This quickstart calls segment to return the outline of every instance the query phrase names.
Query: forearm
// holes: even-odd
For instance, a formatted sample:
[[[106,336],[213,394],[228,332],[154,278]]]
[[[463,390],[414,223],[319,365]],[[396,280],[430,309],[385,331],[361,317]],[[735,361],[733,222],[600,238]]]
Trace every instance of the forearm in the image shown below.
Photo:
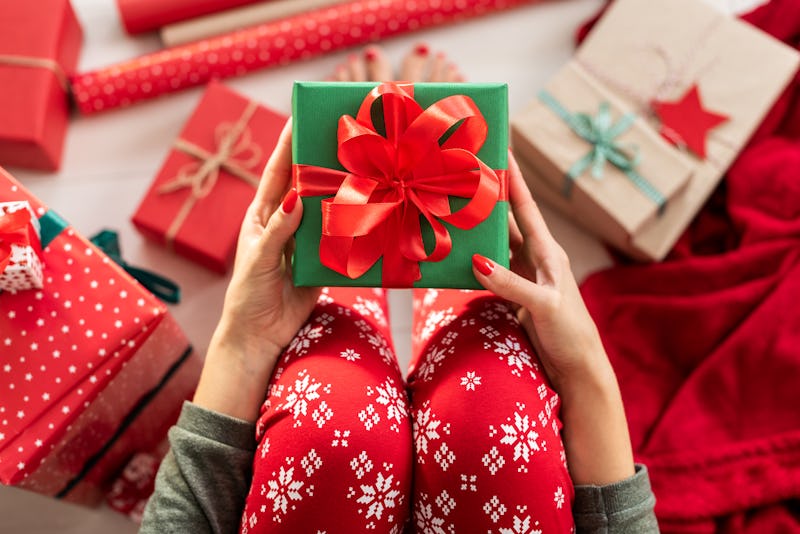
[[[563,436],[570,474],[575,484],[605,485],[625,479],[634,474],[634,461],[628,428],[619,388],[613,371],[607,360],[604,364],[590,370],[579,377],[560,393],[562,398],[562,419],[564,426]]]
[[[253,340],[245,339],[226,326],[224,319],[218,327],[211,341],[202,373],[193,401],[197,405],[209,410],[250,422],[255,422],[265,398],[269,380],[281,349],[266,340]]]

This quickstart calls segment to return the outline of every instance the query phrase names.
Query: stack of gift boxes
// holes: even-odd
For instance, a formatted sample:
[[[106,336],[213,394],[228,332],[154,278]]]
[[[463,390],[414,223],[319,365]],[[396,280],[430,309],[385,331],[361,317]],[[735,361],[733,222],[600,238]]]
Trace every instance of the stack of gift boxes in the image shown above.
[[[303,200],[304,216],[297,235],[292,274],[297,285],[478,288],[469,259],[476,252],[508,266],[508,151],[509,139],[535,197],[549,203],[627,255],[645,261],[663,260],[798,67],[797,54],[753,28],[722,15],[697,0],[616,0],[572,59],[542,88],[526,88],[532,102],[508,124],[508,88],[503,84],[295,83],[293,103],[293,184]],[[201,363],[164,305],[7,173],[0,169],[0,385],[0,481],[80,503],[95,503],[110,489],[109,503],[126,513],[139,514],[152,486],[160,442],[196,383]],[[23,2],[0,7],[0,102],[16,102],[1,109],[0,164],[53,170],[59,167],[71,96],[82,112],[96,112],[204,81],[190,74],[208,71],[208,43],[83,75],[74,75],[82,33],[68,0],[47,0],[51,8],[40,14],[43,32],[22,31],[33,8]],[[226,273],[234,255],[238,228],[287,117],[211,81],[131,219],[143,235],[216,272]],[[209,48],[232,55],[231,70],[208,75],[238,75],[250,69],[236,39],[232,48]],[[464,16],[524,2],[464,2]],[[119,0],[124,14],[132,5],[158,11],[158,2]],[[324,10],[305,15],[319,21],[331,15]],[[261,59],[260,67],[296,57]],[[276,38],[277,28],[252,30]],[[190,56],[188,71],[174,61]],[[388,34],[378,27],[370,29],[377,38]]]

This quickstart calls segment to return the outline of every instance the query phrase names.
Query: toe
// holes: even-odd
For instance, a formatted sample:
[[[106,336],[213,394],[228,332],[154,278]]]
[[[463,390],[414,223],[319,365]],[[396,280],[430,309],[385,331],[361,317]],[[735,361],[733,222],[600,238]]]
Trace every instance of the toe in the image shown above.
[[[392,70],[390,62],[384,54],[381,48],[376,46],[370,46],[365,49],[364,54],[364,59],[366,63],[367,79],[374,81],[389,81],[393,80]]]
[[[445,54],[439,51],[435,56],[432,62],[430,74],[430,82],[440,82],[451,81],[447,79],[448,67],[447,59]]]
[[[427,80],[430,60],[429,48],[426,44],[422,43],[414,48],[404,59],[401,72],[401,81],[420,82]]]
[[[351,54],[348,56],[347,63],[348,70],[350,77],[350,81],[360,82],[367,80],[367,68],[365,60],[360,54]]]

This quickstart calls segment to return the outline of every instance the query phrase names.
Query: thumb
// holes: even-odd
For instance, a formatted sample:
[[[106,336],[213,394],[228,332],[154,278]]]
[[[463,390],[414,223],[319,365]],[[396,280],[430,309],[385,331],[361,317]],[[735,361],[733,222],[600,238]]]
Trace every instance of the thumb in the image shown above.
[[[535,311],[547,296],[545,290],[535,283],[498,264],[492,260],[479,254],[474,254],[472,258],[473,273],[478,281],[486,289],[502,298],[515,303],[531,311]]]
[[[302,218],[302,204],[295,189],[290,189],[279,207],[270,217],[260,238],[261,259],[263,267],[267,270],[271,271],[279,268],[283,260],[283,255],[287,244],[297,229]]]

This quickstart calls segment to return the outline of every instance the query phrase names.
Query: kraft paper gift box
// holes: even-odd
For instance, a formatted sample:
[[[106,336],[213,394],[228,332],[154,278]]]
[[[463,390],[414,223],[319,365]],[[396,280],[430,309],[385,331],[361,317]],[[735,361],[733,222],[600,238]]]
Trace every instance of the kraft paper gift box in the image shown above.
[[[43,285],[42,289],[0,293],[0,415],[0,479],[2,483],[84,504],[99,503],[115,474],[135,452],[148,450],[161,441],[179,413],[183,400],[190,397],[198,379],[201,362],[164,305],[0,168],[0,202],[28,202],[40,223]]]
[[[216,272],[225,273],[233,260],[238,235],[245,212],[253,197],[265,164],[272,152],[287,118],[235,92],[218,82],[211,82],[196,109],[187,122],[154,181],[132,218],[134,226],[148,238],[171,247],[175,252]]]
[[[293,101],[293,141],[294,185],[303,203],[303,218],[296,235],[292,279],[299,286],[431,287],[480,288],[472,273],[471,256],[477,252],[507,266],[509,257],[507,217],[507,86],[503,84],[401,84],[296,82]]]
[[[45,170],[57,170],[60,165],[70,110],[68,77],[76,68],[82,42],[82,32],[69,0],[39,0],[33,1],[3,1],[0,17],[0,165],[27,167]]]
[[[638,116],[633,127],[615,140],[646,180],[673,184],[672,193],[662,192],[666,200],[662,210],[649,217],[631,219],[632,211],[642,204],[642,196],[631,187],[623,188],[624,176],[611,162],[604,165],[604,176],[594,180],[589,169],[576,179],[571,195],[564,195],[565,175],[576,160],[568,161],[565,147],[582,144],[588,152],[590,144],[576,134],[539,96],[521,113],[512,119],[512,143],[534,193],[552,203],[576,222],[629,255],[640,260],[661,260],[666,256],[798,68],[798,53],[748,24],[725,15],[700,0],[616,0],[600,20],[569,63],[552,78],[545,91],[572,113],[587,112],[596,117],[601,102],[609,102],[615,120],[627,111]],[[637,139],[632,146],[624,141],[636,129],[653,142],[646,144]],[[688,175],[685,185],[678,185]],[[660,134],[662,143],[654,140]]]

